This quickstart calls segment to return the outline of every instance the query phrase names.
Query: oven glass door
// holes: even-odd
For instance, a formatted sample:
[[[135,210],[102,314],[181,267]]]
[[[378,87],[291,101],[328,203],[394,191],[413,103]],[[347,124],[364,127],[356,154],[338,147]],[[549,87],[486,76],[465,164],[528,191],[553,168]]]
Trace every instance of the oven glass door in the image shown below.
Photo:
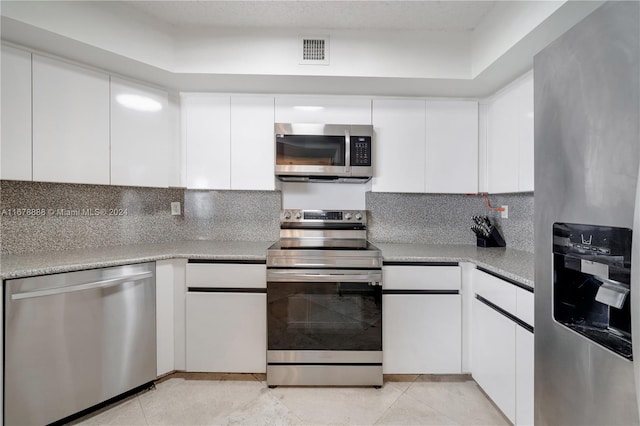
[[[345,148],[346,144],[344,136],[304,135],[278,135],[276,138],[276,165],[283,166],[326,166],[324,167],[339,166],[344,167],[346,164]]]
[[[382,351],[382,289],[379,271],[371,276],[364,271],[349,271],[352,273],[327,273],[326,271],[300,272],[293,270],[282,270],[279,277],[277,271],[272,270],[268,272],[267,295],[268,350],[374,351]]]

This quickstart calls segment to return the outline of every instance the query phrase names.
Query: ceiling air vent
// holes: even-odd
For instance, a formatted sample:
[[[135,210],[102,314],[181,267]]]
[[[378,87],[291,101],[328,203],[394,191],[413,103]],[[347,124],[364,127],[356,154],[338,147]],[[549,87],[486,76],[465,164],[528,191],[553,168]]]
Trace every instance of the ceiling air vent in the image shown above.
[[[300,64],[319,65],[329,65],[329,36],[300,36]]]

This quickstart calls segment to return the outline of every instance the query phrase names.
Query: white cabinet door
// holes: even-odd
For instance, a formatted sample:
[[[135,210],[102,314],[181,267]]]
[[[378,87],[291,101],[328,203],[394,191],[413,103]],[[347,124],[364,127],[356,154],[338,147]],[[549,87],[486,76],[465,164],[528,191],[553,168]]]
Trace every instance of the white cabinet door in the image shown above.
[[[474,298],[473,302],[472,359],[472,377],[503,412],[512,423],[516,421],[516,324],[478,300]]]
[[[231,97],[231,189],[238,190],[275,190],[274,127],[274,97],[267,97],[253,96],[249,97]]]
[[[531,75],[525,79],[519,89],[519,99],[520,103],[518,111],[519,113],[518,121],[519,125],[519,161],[518,190],[523,192],[534,191],[534,99],[533,76]]]
[[[275,98],[275,122],[284,123],[310,123],[333,124],[371,124],[371,100],[367,98],[327,96],[280,96]]]
[[[462,328],[461,297],[458,293],[461,288],[461,267],[455,266],[404,265],[384,265],[383,270],[383,370],[386,374],[461,374],[462,347]],[[437,294],[446,291],[453,294]]]
[[[461,295],[444,295],[418,294],[402,295],[390,294],[383,296],[383,370],[384,374],[461,374]]]
[[[373,125],[376,136],[375,138],[373,160],[374,164],[374,176],[372,182],[372,191],[377,192],[425,192],[425,136],[426,116],[425,112],[426,104],[424,100],[373,100]]]
[[[516,424],[517,426],[534,425],[534,334],[518,325],[516,328]]]
[[[31,53],[8,46],[2,44],[1,51],[1,153],[0,178],[3,179],[32,181],[32,120],[31,109]]]
[[[426,132],[425,191],[431,193],[478,193],[478,104],[474,101],[426,101]]]
[[[529,74],[507,88],[494,99],[487,107],[487,120],[486,139],[487,161],[486,168],[488,192],[493,193],[500,193],[533,191],[533,155],[534,151],[533,138],[533,74]]]
[[[205,94],[185,94],[181,96],[183,136],[186,147],[186,184],[188,189],[231,189],[230,176],[231,172],[230,155],[230,97]]]
[[[519,139],[518,114],[519,100],[517,91],[513,90],[505,93],[491,104],[488,109],[487,134],[487,164],[488,190],[492,193],[517,192],[518,188],[519,166]]]
[[[162,187],[167,187],[169,178],[168,161],[168,153],[171,135],[169,126],[168,93],[135,84],[116,78],[111,78],[111,185]]]
[[[40,181],[95,184],[110,184],[109,113],[109,75],[42,56],[33,55],[33,181]]]
[[[266,372],[266,295],[264,291],[266,287],[266,266],[262,264],[251,265],[232,263],[188,263],[186,270],[186,285],[191,291],[187,292],[186,301],[186,371],[205,372],[231,372],[262,373]],[[241,292],[232,290],[239,288],[246,289]]]
[[[187,296],[186,304],[186,370],[192,372],[221,372],[266,373],[266,294],[189,292]]]
[[[174,317],[174,268],[173,264],[174,260],[162,260],[156,262],[156,314],[157,358],[157,377],[161,376],[175,370],[174,353],[175,342]]]

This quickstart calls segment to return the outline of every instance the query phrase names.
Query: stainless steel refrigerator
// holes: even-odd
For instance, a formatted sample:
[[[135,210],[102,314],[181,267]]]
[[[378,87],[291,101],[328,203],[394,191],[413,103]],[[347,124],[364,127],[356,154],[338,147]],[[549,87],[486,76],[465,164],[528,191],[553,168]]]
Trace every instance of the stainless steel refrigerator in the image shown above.
[[[632,251],[633,231],[636,245],[640,243],[640,224],[633,230],[640,153],[640,2],[615,2],[606,3],[534,57],[535,137],[535,316],[535,424],[540,425],[631,425],[640,424],[636,396],[633,356],[640,363],[640,337],[631,339],[633,332],[640,332],[640,309],[634,309],[640,302],[640,250]]]

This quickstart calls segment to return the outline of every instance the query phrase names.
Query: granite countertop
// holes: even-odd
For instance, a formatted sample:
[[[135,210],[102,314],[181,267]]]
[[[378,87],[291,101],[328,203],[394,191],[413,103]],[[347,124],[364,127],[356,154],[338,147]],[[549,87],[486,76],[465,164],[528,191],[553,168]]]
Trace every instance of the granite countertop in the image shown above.
[[[507,248],[482,248],[470,245],[430,245],[386,243],[373,243],[382,250],[384,261],[389,262],[442,262],[453,261],[474,263],[478,266],[507,278],[514,280],[534,289],[534,253]]]
[[[265,261],[267,249],[274,241],[183,241],[167,243],[120,246],[27,254],[3,255],[0,260],[0,279],[7,279],[129,264],[176,258]],[[462,261],[469,262],[533,288],[534,284],[534,254],[527,252],[506,248],[480,248],[469,245],[437,245],[373,243],[382,250],[384,261],[415,262],[441,262]]]
[[[115,246],[62,251],[42,252],[30,254],[4,255],[0,258],[0,279],[7,279],[64,272],[145,262],[177,258],[236,260],[265,260],[267,248],[274,243],[262,241],[255,242],[235,241],[184,241],[170,243]]]

